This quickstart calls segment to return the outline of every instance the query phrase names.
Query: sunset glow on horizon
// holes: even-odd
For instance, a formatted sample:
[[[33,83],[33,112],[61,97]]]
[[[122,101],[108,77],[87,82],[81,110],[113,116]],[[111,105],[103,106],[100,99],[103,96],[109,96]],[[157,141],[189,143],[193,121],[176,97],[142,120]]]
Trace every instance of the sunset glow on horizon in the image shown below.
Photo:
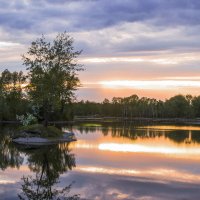
[[[83,82],[81,88],[77,92],[78,99],[98,101],[103,101],[104,98],[112,99],[114,97],[126,97],[130,96],[134,94],[138,95],[140,97],[146,97],[159,99],[163,100],[168,99],[171,97],[179,94],[186,95],[190,94],[194,96],[198,96],[200,87],[200,79],[197,75],[193,77],[172,77],[173,79],[166,78],[164,77],[161,81],[161,77],[154,80],[137,80],[139,79],[133,80],[106,80],[90,82]],[[83,95],[86,94],[87,96]]]
[[[98,83],[104,87],[116,89],[119,88],[128,88],[147,89],[156,89],[154,90],[161,89],[169,89],[171,86],[171,88],[190,87],[195,88],[195,87],[199,88],[200,86],[200,81],[191,81],[185,80],[187,81],[171,80],[158,80],[146,81],[148,80],[140,81],[121,80],[118,80],[114,81],[102,81]]]

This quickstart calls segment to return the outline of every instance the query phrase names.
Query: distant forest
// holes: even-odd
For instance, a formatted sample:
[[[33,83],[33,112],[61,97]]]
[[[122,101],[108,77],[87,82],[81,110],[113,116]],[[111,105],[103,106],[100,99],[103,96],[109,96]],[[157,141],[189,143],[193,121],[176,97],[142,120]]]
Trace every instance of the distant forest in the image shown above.
[[[159,100],[151,98],[144,97],[140,98],[135,94],[128,97],[120,98],[122,97],[113,97],[111,101],[105,99],[102,103],[98,103],[89,101],[81,101],[73,104],[74,115],[83,116],[95,115],[98,116],[123,117],[132,118],[140,117],[149,118],[200,118],[200,96],[196,96],[188,95],[185,96],[180,94],[172,97],[164,101]]]
[[[182,95],[177,95],[166,100],[165,101],[157,100],[153,98],[142,97],[140,98],[136,95],[132,95],[129,97],[114,97],[110,100],[106,99],[101,103],[88,101],[80,101],[78,102],[73,99],[67,103],[63,103],[62,109],[55,109],[50,109],[49,119],[50,121],[69,120],[73,120],[74,116],[114,117],[121,117],[134,118],[138,117],[151,118],[200,118],[200,96]],[[6,70],[0,75],[0,121],[7,121],[11,120],[15,121],[17,115],[26,115],[26,113],[30,113],[34,115],[35,111],[35,105],[28,97],[26,92],[23,88],[26,80],[26,76],[21,72],[14,72],[12,73]],[[45,95],[47,92],[47,90],[40,91]],[[42,114],[39,120],[44,121]],[[38,112],[42,112],[41,108]]]

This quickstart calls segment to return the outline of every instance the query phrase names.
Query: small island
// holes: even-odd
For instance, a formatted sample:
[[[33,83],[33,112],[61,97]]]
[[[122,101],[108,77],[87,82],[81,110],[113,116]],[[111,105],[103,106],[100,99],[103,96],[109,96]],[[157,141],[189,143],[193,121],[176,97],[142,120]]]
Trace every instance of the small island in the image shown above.
[[[19,144],[34,147],[32,146],[38,147],[36,146],[47,145],[57,144],[59,143],[77,141],[73,132],[63,132],[59,129],[53,126],[49,126],[45,127],[43,125],[39,124],[35,124],[27,127],[23,127],[19,132],[12,140],[15,143]]]

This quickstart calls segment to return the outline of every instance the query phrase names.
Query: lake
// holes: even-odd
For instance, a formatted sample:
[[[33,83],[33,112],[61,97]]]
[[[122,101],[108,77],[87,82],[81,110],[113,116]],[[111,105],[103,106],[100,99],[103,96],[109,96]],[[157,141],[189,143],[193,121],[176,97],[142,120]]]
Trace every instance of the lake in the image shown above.
[[[147,200],[174,199],[181,200],[185,199],[200,200],[200,126],[162,125],[144,125],[124,124],[106,124],[85,123],[69,127],[63,127],[63,130],[73,130],[78,138],[75,142],[43,147],[38,149],[28,149],[23,146],[17,146],[11,143],[9,135],[13,134],[15,128],[7,126],[2,127],[0,132],[0,199],[4,200],[27,199],[61,199],[65,199],[111,200],[132,199]]]

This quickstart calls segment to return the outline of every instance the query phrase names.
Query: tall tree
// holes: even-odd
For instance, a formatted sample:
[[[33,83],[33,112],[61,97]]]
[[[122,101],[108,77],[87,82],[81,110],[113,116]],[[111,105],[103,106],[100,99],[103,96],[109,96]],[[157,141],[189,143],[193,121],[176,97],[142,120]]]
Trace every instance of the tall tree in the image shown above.
[[[44,36],[43,36],[32,43],[26,55],[23,55],[24,64],[27,68],[30,81],[27,88],[29,96],[31,101],[40,108],[40,112],[44,120],[46,126],[47,126],[50,114],[54,112],[59,110],[61,114],[64,112],[64,108],[66,104],[71,102],[74,97],[74,92],[79,85],[79,79],[76,72],[83,69],[82,65],[77,64],[77,57],[80,55],[81,51],[74,51],[73,40],[66,32],[57,35],[53,42],[47,42]]]

